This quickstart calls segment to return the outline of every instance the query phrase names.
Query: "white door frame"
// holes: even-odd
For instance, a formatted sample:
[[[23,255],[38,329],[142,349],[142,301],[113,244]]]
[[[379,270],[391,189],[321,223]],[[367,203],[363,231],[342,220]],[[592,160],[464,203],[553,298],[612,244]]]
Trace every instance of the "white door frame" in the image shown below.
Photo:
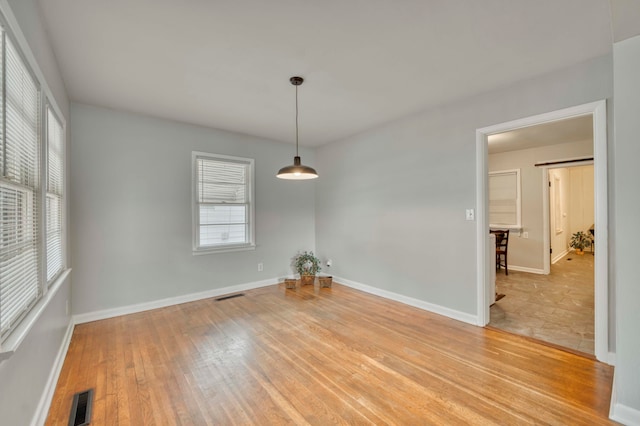
[[[596,252],[594,269],[595,287],[595,356],[600,361],[609,363],[608,356],[608,237],[607,153],[607,133],[606,100],[594,102],[538,115],[495,125],[476,130],[476,160],[477,246],[477,324],[484,327],[489,321],[489,270],[488,266],[489,244],[488,193],[488,157],[487,136],[494,134],[501,133],[517,129],[579,116],[593,115],[594,165],[595,184],[594,188],[595,220],[595,248]]]

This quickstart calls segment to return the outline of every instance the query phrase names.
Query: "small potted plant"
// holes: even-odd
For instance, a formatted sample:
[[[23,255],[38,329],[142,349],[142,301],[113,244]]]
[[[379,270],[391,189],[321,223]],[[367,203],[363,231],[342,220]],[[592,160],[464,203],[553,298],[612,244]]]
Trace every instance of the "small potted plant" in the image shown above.
[[[304,252],[297,255],[294,259],[294,266],[296,271],[300,274],[301,280],[301,285],[313,285],[315,281],[315,277],[317,273],[321,270],[320,264],[320,260],[311,252],[304,251]]]
[[[591,240],[583,231],[578,231],[572,235],[570,243],[570,247],[575,249],[575,253],[579,255],[584,254],[584,248],[591,244]]]

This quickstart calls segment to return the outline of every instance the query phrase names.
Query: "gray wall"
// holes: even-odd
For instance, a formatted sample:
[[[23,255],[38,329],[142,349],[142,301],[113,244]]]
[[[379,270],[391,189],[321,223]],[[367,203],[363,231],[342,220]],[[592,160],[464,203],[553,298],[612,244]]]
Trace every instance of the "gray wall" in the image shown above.
[[[75,314],[115,308],[219,288],[280,277],[290,273],[290,259],[298,250],[315,248],[314,209],[315,182],[284,181],[274,177],[278,169],[292,162],[295,149],[293,145],[237,134],[74,103],[71,109],[72,140],[71,145],[71,210],[74,269],[73,306]],[[256,186],[256,250],[192,256],[191,175],[191,151],[255,158]],[[314,164],[314,152],[304,149],[300,152],[306,164]],[[258,262],[264,263],[264,272],[257,272]]]
[[[612,59],[607,56],[484,94],[428,110],[369,131],[319,148],[317,154],[318,169],[323,175],[318,181],[316,204],[316,233],[318,254],[334,259],[332,274],[470,314],[476,314],[476,223],[465,220],[465,208],[475,208],[476,129],[499,123],[611,97],[612,93]]]
[[[11,358],[0,363],[0,423],[10,425],[21,425],[31,421],[36,413],[37,405],[43,393],[71,318],[65,312],[66,301],[70,299],[70,279],[67,279],[46,308],[16,352]],[[63,83],[51,48],[41,21],[36,0],[9,0],[8,2],[16,18],[42,73],[52,91],[58,105],[68,121],[69,106]]]
[[[640,191],[637,186],[640,181],[640,169],[637,164],[640,157],[640,58],[640,36],[614,44],[615,108],[615,189],[616,193],[615,212],[616,239],[612,241],[615,246],[616,260],[615,266],[617,299],[616,376],[617,403],[636,410],[636,422],[640,417],[640,335],[638,329],[640,322],[640,279],[638,273],[638,235],[640,235],[640,224],[638,212],[640,208]]]
[[[586,141],[546,146],[514,151],[491,154],[488,157],[488,167],[490,172],[511,169],[521,169],[522,220],[523,232],[528,232],[529,238],[527,239],[515,235],[509,238],[509,265],[540,270],[544,268],[543,247],[543,191],[542,182],[544,169],[533,165],[538,162],[579,157],[593,155],[593,141]],[[566,244],[562,247],[557,247],[558,253],[566,248]],[[568,227],[563,233],[569,233]]]

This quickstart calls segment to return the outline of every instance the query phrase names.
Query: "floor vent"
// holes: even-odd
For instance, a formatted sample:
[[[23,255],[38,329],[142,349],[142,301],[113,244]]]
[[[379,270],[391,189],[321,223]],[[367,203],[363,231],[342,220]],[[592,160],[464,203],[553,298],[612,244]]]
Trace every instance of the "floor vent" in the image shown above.
[[[238,297],[244,296],[244,293],[239,293],[237,294],[236,294],[225,296],[215,299],[217,301],[221,301]]]
[[[83,392],[76,393],[73,398],[73,402],[69,422],[69,426],[80,426],[89,425],[91,420],[91,415],[93,396],[94,392],[92,388]]]

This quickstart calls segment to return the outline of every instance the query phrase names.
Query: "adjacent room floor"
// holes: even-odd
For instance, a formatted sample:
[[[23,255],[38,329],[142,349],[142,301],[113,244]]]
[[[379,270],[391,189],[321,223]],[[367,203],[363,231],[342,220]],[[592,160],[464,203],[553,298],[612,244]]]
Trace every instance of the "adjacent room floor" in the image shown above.
[[[547,275],[532,274],[510,270],[507,277],[502,270],[497,270],[496,283],[497,292],[506,295],[491,307],[489,325],[499,329],[526,336],[592,355],[594,354],[594,256],[588,252],[581,256],[571,252],[551,266],[551,273]]]

